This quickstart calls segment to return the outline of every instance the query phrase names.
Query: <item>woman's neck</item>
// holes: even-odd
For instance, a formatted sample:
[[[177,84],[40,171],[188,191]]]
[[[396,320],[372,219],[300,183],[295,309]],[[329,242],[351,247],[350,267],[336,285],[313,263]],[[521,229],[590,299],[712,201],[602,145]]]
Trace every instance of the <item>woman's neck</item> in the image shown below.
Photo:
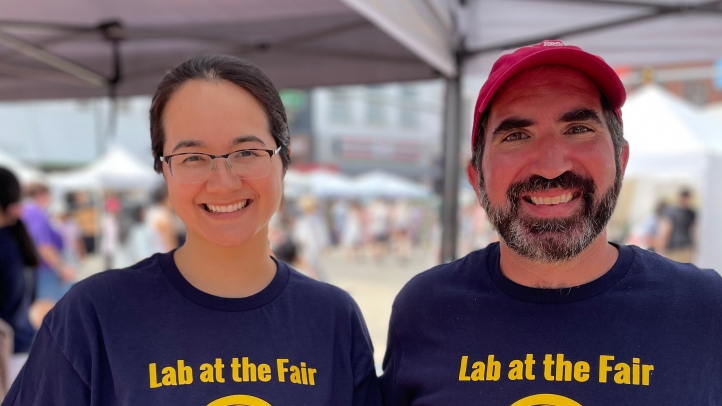
[[[175,252],[174,259],[179,270],[186,280],[199,290],[215,296],[231,298],[238,298],[251,296],[259,292],[269,285],[276,273],[276,265],[269,255],[267,238],[262,238],[267,234],[261,231],[251,240],[240,246],[227,247],[212,243],[189,231],[184,245]]]

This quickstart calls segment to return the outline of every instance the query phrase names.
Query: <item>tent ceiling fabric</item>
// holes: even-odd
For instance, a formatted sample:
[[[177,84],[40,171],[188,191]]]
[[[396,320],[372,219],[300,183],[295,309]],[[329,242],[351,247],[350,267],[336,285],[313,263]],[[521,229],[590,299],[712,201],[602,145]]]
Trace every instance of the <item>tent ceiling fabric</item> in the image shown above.
[[[470,0],[464,18],[463,25],[466,29],[466,48],[473,53],[465,68],[467,73],[487,74],[493,63],[504,50],[547,39],[560,39],[603,57],[611,66],[634,66],[674,64],[682,62],[709,61],[722,57],[722,1],[698,0],[639,0],[633,1],[595,0]]]
[[[14,99],[102,96],[109,94],[107,90],[54,68],[22,53],[18,49],[62,58],[59,63],[70,62],[109,78],[114,74],[111,42],[96,27],[103,23],[117,21],[123,29],[106,31],[111,36],[120,35],[121,70],[123,78],[118,88],[118,95],[151,94],[166,71],[186,59],[202,53],[223,53],[236,55],[256,64],[266,72],[278,87],[297,87],[426,79],[437,76],[434,70],[404,46],[338,0],[215,0],[209,3],[190,0],[71,0],[60,2],[49,0],[26,1],[8,0],[3,3],[0,25],[0,99]]]
[[[561,39],[603,57],[611,66],[635,66],[676,64],[680,62],[709,61],[722,57],[722,1],[718,0],[380,0],[342,0],[396,38],[441,72],[449,75],[454,73],[455,51],[462,48],[456,44],[463,39],[463,74],[487,75],[493,63],[502,52],[547,39]]]

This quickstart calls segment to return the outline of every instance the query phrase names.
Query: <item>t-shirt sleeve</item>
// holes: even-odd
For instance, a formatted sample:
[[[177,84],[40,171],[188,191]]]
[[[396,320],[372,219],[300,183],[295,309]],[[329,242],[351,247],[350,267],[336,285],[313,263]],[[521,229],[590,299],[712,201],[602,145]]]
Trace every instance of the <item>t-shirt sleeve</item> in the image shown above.
[[[402,354],[402,348],[401,343],[396,334],[396,328],[398,313],[394,308],[391,319],[388,334],[386,351],[383,362],[383,373],[380,379],[380,383],[383,399],[385,405],[401,406],[410,405],[411,402],[405,390],[398,385],[397,380],[401,366]]]
[[[90,405],[90,387],[80,376],[61,349],[47,325],[44,323],[37,335],[30,354],[26,363],[19,374],[1,406],[45,406],[49,405],[60,406],[77,406]]]
[[[353,394],[353,406],[381,406],[382,404],[378,378],[376,372],[373,357],[373,347],[365,322],[358,306],[354,303],[352,318],[353,338],[352,352],[353,380],[354,387]]]

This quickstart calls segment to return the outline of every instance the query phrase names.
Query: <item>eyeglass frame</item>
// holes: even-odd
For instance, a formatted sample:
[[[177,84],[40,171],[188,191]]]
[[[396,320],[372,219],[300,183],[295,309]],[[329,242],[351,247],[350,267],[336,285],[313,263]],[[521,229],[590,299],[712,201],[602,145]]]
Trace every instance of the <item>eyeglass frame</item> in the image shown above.
[[[172,177],[172,170],[170,162],[170,159],[176,156],[187,155],[202,155],[207,156],[211,158],[211,164],[218,158],[224,158],[226,161],[226,165],[229,169],[233,167],[228,160],[229,156],[233,154],[244,151],[263,151],[269,153],[269,159],[272,159],[273,155],[278,155],[281,150],[284,146],[282,145],[275,149],[252,148],[242,149],[236,150],[225,154],[217,155],[199,152],[185,152],[167,155],[157,157],[158,161],[167,163]]]

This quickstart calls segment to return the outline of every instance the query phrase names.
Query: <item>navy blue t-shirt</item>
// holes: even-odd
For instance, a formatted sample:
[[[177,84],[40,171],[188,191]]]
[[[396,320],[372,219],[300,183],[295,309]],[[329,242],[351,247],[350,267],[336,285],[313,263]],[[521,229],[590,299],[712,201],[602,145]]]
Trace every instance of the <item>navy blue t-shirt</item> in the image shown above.
[[[0,232],[0,318],[10,325],[14,331],[14,352],[27,352],[31,345],[34,333],[28,319],[28,310],[30,303],[30,294],[26,286],[24,271],[25,267],[21,251],[9,227],[1,227]]]
[[[505,277],[499,267],[500,249],[497,243],[454,262],[437,267],[421,274],[408,283],[395,300],[381,385],[387,406],[418,405],[562,406],[619,405],[681,406],[722,405],[722,278],[712,270],[700,270],[692,265],[677,263],[636,247],[619,246],[619,257],[612,269],[598,279],[574,288],[556,289],[536,289],[517,284]]]
[[[103,272],[78,283],[47,316],[32,348],[28,360],[2,406],[83,405],[111,406],[116,405],[280,406],[287,405],[381,405],[381,397],[372,356],[373,349],[360,311],[349,295],[336,287],[315,281],[277,261],[277,275],[263,291],[247,298],[234,299],[212,296],[197,289],[184,279],[174,262],[172,253],[155,255],[128,269]]]

